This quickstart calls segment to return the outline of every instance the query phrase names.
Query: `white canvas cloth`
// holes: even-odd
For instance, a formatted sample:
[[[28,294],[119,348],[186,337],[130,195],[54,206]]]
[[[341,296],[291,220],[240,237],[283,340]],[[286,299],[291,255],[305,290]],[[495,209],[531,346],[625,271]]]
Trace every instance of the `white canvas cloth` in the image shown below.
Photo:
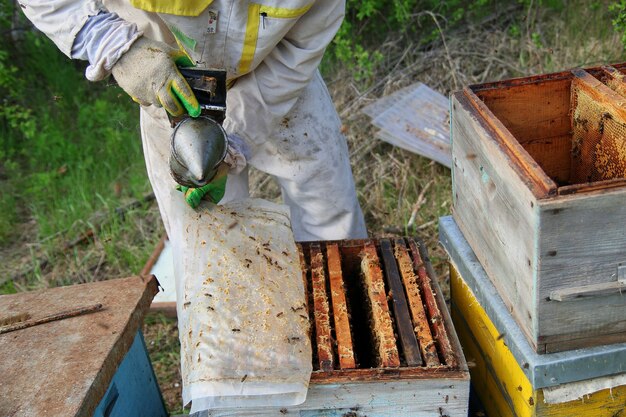
[[[305,400],[312,368],[310,340],[308,334],[309,324],[298,252],[291,231],[286,207],[258,199],[245,199],[218,206],[205,202],[196,210],[187,210],[181,201],[179,215],[171,218],[171,233],[175,275],[177,279],[177,309],[181,347],[181,363],[183,379],[183,400],[186,405],[192,400],[192,412],[212,408],[298,405]]]

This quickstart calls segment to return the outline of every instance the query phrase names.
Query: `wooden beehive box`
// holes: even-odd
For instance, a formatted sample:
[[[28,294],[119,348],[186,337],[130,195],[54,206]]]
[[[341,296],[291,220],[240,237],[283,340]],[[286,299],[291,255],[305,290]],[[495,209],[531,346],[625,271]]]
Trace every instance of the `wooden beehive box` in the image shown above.
[[[452,218],[448,217],[440,219],[440,239],[450,257],[451,279],[451,305],[452,317],[467,359],[475,365],[470,368],[473,387],[489,416],[549,417],[592,416],[614,417],[623,414],[626,397],[626,343],[608,345],[540,355],[533,350],[505,305]]]
[[[471,86],[451,96],[451,126],[453,165],[453,215],[494,285],[536,351],[545,353],[626,340],[626,282],[626,234],[622,225],[626,222],[626,98],[622,94],[624,85],[619,67],[591,68]]]
[[[298,406],[279,409],[254,409],[254,416],[350,416],[354,417],[421,416],[466,416],[468,411],[469,373],[443,299],[424,248],[415,239],[392,239],[298,243],[301,256],[302,274],[307,290],[313,352],[313,371],[306,401]],[[251,416],[251,410],[231,410],[210,410],[208,416]]]

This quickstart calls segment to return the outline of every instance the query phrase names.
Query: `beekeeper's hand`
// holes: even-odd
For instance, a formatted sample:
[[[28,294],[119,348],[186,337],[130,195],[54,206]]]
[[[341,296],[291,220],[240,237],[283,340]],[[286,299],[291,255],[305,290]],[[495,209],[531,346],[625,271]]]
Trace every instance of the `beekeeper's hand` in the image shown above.
[[[227,178],[227,174],[229,169],[228,165],[222,163],[214,179],[208,184],[198,188],[194,188],[178,185],[177,189],[183,193],[186,203],[192,208],[196,209],[204,198],[216,204],[224,197]]]
[[[217,172],[213,180],[208,184],[202,187],[194,188],[178,185],[177,189],[183,193],[186,202],[192,208],[197,208],[202,200],[208,200],[216,204],[220,202],[225,193],[227,179],[228,173],[239,174],[247,165],[247,161],[250,157],[250,151],[242,139],[236,135],[228,135],[228,148],[225,159],[218,168]]]
[[[190,87],[175,65],[186,66],[194,65],[184,53],[165,44],[141,37],[133,43],[128,51],[124,53],[112,68],[111,71],[119,85],[135,101],[143,105],[155,105],[163,108],[173,116],[180,116],[186,112],[193,117],[197,117],[200,113],[200,106]]]

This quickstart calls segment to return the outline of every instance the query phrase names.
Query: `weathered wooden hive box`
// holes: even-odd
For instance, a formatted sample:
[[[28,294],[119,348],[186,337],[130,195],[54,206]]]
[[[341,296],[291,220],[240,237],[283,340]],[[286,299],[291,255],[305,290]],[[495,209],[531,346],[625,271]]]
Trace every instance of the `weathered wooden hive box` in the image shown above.
[[[440,240],[450,256],[451,311],[454,324],[468,362],[472,363],[470,370],[473,387],[489,416],[547,417],[596,416],[616,417],[623,414],[626,401],[626,343],[583,348],[565,352],[538,354],[533,350],[492,284],[474,253],[451,217],[440,218]]]
[[[298,406],[279,409],[237,410],[212,410],[205,414],[209,416],[286,416],[312,417],[317,416],[386,417],[390,416],[413,417],[467,416],[469,393],[469,372],[425,249],[416,239],[391,239],[299,243],[303,279],[306,285],[313,352],[313,371],[306,401]]]
[[[167,417],[166,411],[141,332],[141,324],[154,296],[158,292],[156,279],[134,277],[0,296],[0,363],[0,416],[25,417],[57,416],[70,417],[115,417],[144,416]],[[41,321],[38,325],[8,332],[7,327],[25,324],[29,321]],[[88,314],[74,316],[69,312],[78,310],[92,311]],[[65,318],[46,322],[52,315]]]
[[[624,65],[613,67],[598,67],[471,86],[451,96],[451,119],[453,166],[453,216],[501,296],[536,351],[543,353],[622,341],[626,341],[626,244],[626,131],[626,90],[621,71]]]

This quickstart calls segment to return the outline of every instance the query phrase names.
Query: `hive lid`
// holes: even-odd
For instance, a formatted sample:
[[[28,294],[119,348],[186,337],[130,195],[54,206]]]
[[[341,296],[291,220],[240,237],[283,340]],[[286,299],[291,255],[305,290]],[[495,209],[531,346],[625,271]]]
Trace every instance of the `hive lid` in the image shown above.
[[[0,335],[0,415],[8,416],[91,416],[106,390],[118,366],[130,347],[153,297],[157,291],[157,282],[155,278],[131,277],[127,278],[0,296],[0,321],[8,320],[12,317],[32,320],[77,308],[102,304],[102,309],[93,313],[51,322]]]

